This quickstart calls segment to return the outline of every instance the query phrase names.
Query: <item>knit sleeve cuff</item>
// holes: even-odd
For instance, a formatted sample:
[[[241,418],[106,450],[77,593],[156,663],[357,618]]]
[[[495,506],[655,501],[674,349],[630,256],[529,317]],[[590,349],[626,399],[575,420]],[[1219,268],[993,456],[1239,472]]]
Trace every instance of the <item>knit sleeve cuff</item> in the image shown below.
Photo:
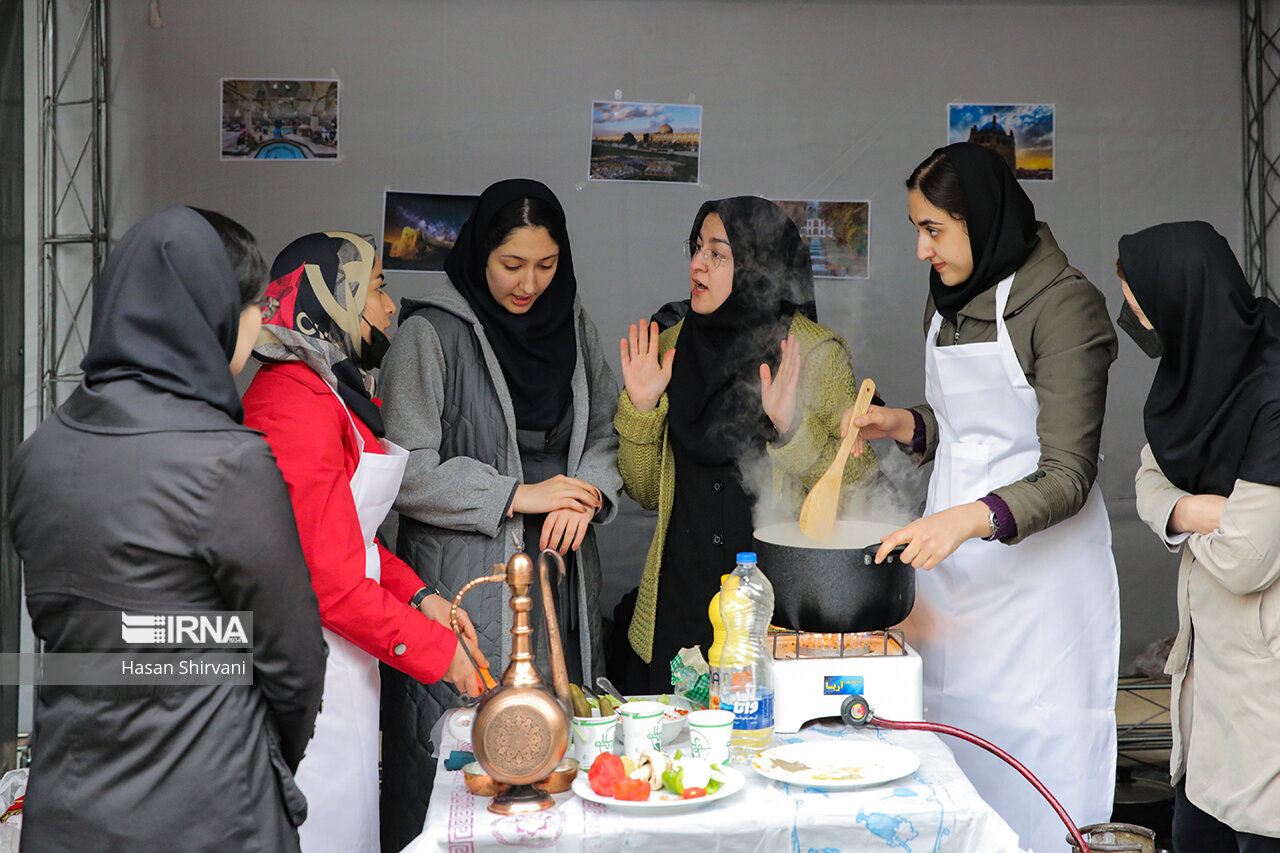
[[[913,409],[910,410],[913,418],[913,436],[909,448],[909,452],[915,455],[923,455],[926,444],[926,428],[924,419],[921,413]]]
[[[995,516],[998,532],[998,540],[1002,541],[1014,538],[1017,534],[1017,524],[1012,512],[1007,503],[1000,497],[993,494],[978,498]]]
[[[620,394],[618,408],[615,417],[615,426],[619,435],[623,439],[639,445],[654,444],[660,442],[665,430],[668,411],[668,397],[666,393],[661,396],[657,405],[653,410],[646,412],[639,412],[634,406],[628,394],[625,390]]]

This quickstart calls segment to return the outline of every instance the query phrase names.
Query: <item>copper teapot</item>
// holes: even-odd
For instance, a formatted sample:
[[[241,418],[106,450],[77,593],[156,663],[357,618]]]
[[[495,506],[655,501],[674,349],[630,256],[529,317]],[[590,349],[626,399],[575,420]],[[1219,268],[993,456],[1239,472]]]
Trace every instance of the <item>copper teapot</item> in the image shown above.
[[[494,798],[488,807],[491,812],[507,815],[538,811],[556,805],[550,795],[532,784],[548,777],[564,757],[569,741],[570,707],[569,683],[548,574],[548,562],[553,563],[562,577],[565,572],[563,559],[552,549],[543,550],[539,559],[540,586],[549,636],[554,695],[533,663],[530,616],[532,601],[528,593],[533,580],[533,560],[524,552],[514,554],[506,565],[494,564],[494,574],[469,581],[455,596],[450,616],[454,631],[458,633],[457,610],[464,595],[475,586],[491,582],[506,582],[510,588],[510,606],[513,612],[511,659],[497,686],[480,699],[472,727],[472,742],[477,763],[496,781],[512,786]]]

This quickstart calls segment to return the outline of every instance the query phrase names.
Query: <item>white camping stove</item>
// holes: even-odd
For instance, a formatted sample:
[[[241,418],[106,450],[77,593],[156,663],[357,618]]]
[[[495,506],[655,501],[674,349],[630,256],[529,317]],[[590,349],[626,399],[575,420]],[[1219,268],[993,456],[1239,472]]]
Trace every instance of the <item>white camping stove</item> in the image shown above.
[[[877,712],[887,718],[908,721],[922,721],[922,662],[920,656],[907,645],[900,629],[859,633],[816,633],[771,629],[768,639],[774,656],[775,732],[795,733],[808,721],[823,717],[839,717],[845,697],[861,693]]]

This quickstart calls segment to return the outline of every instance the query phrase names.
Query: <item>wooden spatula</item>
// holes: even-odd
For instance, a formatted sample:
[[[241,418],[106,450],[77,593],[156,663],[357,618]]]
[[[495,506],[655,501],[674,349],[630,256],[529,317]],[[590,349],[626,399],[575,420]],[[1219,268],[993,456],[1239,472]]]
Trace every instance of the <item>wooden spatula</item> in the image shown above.
[[[799,528],[806,536],[825,544],[831,539],[839,503],[843,472],[848,456],[860,431],[851,424],[830,466],[809,492],[803,503],[799,520]],[[875,382],[869,378],[862,381],[854,406],[853,418],[867,413],[875,392]]]

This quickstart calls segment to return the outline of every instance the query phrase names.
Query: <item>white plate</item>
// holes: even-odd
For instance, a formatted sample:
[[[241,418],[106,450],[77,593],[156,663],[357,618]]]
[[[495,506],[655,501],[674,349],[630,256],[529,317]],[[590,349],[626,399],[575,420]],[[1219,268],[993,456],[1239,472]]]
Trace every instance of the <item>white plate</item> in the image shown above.
[[[744,787],[746,779],[740,771],[721,765],[721,771],[727,779],[715,793],[702,797],[686,800],[664,789],[650,792],[650,799],[646,801],[627,801],[597,794],[591,789],[586,772],[579,772],[572,784],[572,791],[583,799],[602,804],[621,811],[639,813],[676,813],[694,810],[729,797]]]
[[[881,743],[854,743],[823,741],[812,741],[789,744],[766,750],[753,758],[752,766],[761,775],[777,781],[811,787],[842,789],[870,786],[898,779],[914,772],[919,766],[919,757],[908,749]]]

